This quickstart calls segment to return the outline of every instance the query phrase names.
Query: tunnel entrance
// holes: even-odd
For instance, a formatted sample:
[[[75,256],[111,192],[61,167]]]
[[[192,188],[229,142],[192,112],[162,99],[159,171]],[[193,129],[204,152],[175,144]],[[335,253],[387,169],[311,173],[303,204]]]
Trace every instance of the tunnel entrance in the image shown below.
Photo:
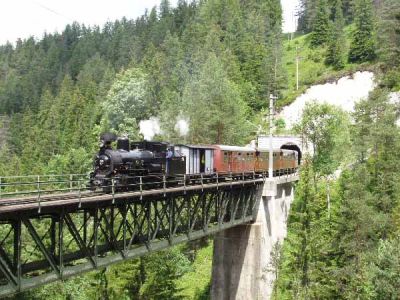
[[[302,153],[300,149],[297,145],[293,143],[289,143],[289,144],[282,145],[281,148],[283,150],[293,150],[298,152],[298,164],[300,165],[302,157]]]

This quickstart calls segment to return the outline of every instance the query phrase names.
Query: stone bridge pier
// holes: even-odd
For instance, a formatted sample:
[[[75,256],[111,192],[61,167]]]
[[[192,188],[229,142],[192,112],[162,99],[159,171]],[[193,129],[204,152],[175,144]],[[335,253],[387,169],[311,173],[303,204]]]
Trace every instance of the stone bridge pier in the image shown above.
[[[253,224],[242,225],[226,230],[217,234],[214,239],[214,248],[212,278],[211,298],[217,300],[230,300],[237,299],[249,300],[270,299],[272,293],[275,276],[275,271],[272,263],[274,244],[282,243],[287,233],[287,220],[291,204],[294,198],[294,184],[298,179],[298,175],[290,178],[275,178],[266,182],[260,196],[256,220]]]

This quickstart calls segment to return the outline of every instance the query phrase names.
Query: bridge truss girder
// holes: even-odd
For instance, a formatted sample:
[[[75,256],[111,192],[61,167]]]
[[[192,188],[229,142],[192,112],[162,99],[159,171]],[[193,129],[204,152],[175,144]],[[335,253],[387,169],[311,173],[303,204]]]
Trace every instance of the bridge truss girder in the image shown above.
[[[227,186],[214,189],[203,189],[170,193],[163,193],[137,198],[130,198],[76,205],[50,208],[39,211],[24,211],[11,215],[0,215],[0,297],[32,288],[58,280],[62,280],[85,272],[105,267],[111,264],[143,255],[150,252],[170,247],[179,243],[204,237],[237,225],[253,221],[262,183],[258,182],[251,183],[247,182],[242,185]]]

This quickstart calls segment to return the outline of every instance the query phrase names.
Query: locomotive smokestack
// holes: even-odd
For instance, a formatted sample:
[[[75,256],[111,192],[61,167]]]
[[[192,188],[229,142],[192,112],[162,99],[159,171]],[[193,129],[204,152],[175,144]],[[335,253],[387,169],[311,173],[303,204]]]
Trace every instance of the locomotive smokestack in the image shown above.
[[[118,137],[117,144],[117,149],[128,151],[130,151],[130,142],[128,138],[126,137],[120,137],[119,139]]]

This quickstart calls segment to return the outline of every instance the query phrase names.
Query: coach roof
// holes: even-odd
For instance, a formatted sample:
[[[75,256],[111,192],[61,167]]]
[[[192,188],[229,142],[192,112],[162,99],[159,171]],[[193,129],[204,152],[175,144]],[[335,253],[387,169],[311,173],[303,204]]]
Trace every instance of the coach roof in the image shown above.
[[[245,152],[256,152],[256,150],[254,148],[248,147],[230,146],[226,145],[216,145],[215,148],[225,151]]]

